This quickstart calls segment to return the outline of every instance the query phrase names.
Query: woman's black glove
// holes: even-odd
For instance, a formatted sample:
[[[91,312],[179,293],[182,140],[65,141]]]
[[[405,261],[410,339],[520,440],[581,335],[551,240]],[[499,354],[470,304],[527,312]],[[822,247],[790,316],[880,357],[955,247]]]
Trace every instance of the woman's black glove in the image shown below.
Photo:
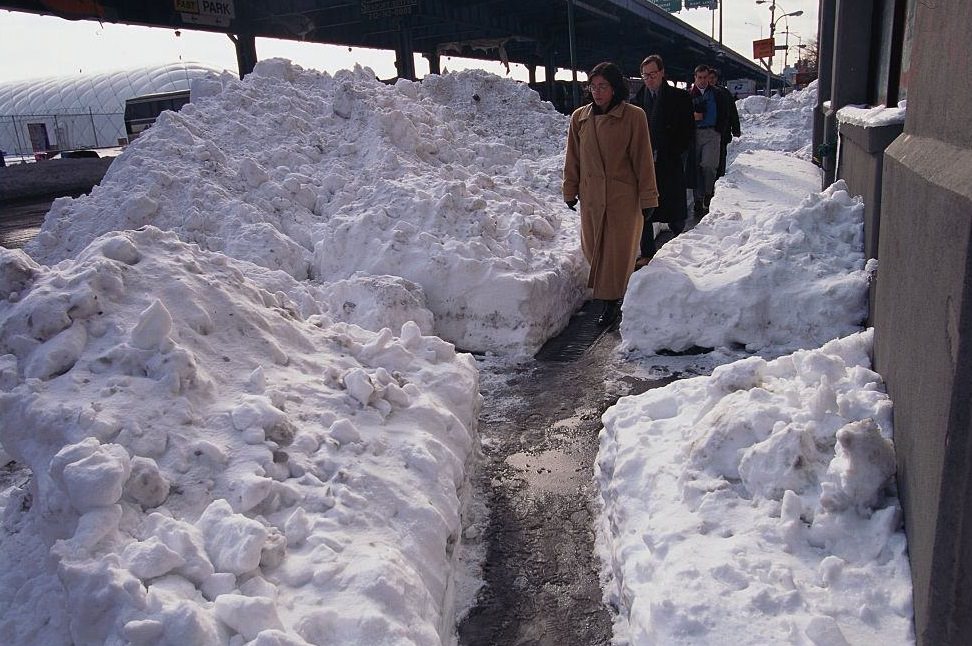
[[[578,198],[573,198],[575,199],[568,200],[565,202],[568,208],[574,211],[576,211],[576,206],[578,202]]]
[[[655,210],[655,207],[642,208],[642,214],[646,221],[651,219]]]

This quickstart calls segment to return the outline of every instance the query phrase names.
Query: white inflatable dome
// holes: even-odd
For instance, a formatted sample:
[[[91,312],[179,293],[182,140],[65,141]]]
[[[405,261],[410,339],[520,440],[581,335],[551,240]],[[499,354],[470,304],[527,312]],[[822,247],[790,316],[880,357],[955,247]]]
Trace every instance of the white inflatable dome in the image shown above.
[[[51,149],[95,148],[116,146],[127,136],[124,121],[125,100],[136,96],[189,89],[192,79],[223,71],[198,63],[179,63],[96,74],[14,81],[0,84],[0,149],[11,155],[30,155],[33,151],[28,123],[44,124]],[[34,126],[35,137],[39,128]]]

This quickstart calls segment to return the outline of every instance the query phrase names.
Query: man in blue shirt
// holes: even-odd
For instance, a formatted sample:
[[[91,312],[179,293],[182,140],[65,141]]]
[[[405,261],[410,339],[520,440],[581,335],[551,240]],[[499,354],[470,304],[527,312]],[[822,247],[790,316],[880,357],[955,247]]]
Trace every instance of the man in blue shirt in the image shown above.
[[[717,101],[715,91],[709,84],[709,67],[701,63],[695,68],[694,75],[695,82],[689,92],[692,98],[696,131],[695,152],[696,168],[696,185],[694,191],[694,213],[697,218],[708,213],[709,203],[713,194],[720,156],[721,136],[717,129]]]

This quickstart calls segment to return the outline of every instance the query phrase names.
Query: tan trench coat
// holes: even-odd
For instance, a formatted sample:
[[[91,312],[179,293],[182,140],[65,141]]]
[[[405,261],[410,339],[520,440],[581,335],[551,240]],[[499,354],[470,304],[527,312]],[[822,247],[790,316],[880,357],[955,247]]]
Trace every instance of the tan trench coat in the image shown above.
[[[638,253],[644,220],[641,209],[658,206],[658,198],[649,132],[643,109],[623,101],[605,115],[592,114],[593,104],[581,107],[572,114],[569,128],[564,170],[563,195],[566,202],[579,197],[581,209],[581,241],[583,251],[590,265],[588,287],[593,287],[593,298],[611,300],[623,298]]]

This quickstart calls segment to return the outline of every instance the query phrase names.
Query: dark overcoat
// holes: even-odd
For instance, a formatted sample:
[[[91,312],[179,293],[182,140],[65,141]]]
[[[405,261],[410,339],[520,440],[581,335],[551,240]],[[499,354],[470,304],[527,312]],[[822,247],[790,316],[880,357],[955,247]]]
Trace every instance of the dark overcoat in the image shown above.
[[[659,193],[659,204],[652,221],[669,223],[683,221],[687,219],[686,186],[686,176],[683,164],[683,155],[689,151],[692,145],[695,126],[691,99],[688,92],[669,84],[666,79],[659,88],[658,96],[651,107],[651,115],[646,109],[653,149],[656,153],[655,168],[656,181]],[[648,106],[648,89],[642,85],[633,102],[644,109]]]

